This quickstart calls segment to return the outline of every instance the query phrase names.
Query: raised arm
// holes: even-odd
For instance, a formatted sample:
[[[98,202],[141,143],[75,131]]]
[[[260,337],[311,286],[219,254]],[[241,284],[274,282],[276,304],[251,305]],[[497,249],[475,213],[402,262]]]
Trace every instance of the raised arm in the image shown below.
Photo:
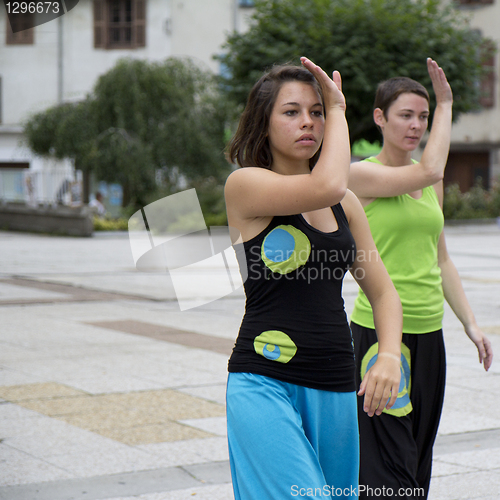
[[[402,166],[388,166],[370,162],[359,162],[351,164],[351,173],[349,181],[349,188],[353,190],[358,197],[365,198],[392,197],[415,191],[439,182],[443,177],[449,151],[451,132],[453,98],[451,88],[443,71],[434,60],[427,58],[427,65],[436,97],[436,106],[432,126],[427,143],[419,163]]]
[[[352,268],[351,273],[367,297],[372,307],[379,346],[377,360],[363,378],[358,395],[365,395],[363,409],[369,416],[380,415],[385,407],[390,408],[394,405],[399,390],[400,374],[402,327],[403,323],[402,308],[399,296],[380,257],[372,237],[367,219],[360,202],[352,192],[348,191],[342,203],[348,219],[351,232],[356,241],[357,255],[356,260]]]
[[[324,103],[324,133],[321,154],[313,170],[292,175],[286,175],[262,168],[247,167],[236,170],[228,178],[225,188],[226,204],[229,214],[240,219],[301,213],[334,205],[344,198],[347,187],[350,163],[350,150],[348,129],[345,117],[345,100],[341,90],[341,78],[339,72],[335,71],[332,79],[319,67],[306,58],[301,58],[302,63],[316,78],[322,87]],[[303,133],[313,132],[314,123],[304,116]]]

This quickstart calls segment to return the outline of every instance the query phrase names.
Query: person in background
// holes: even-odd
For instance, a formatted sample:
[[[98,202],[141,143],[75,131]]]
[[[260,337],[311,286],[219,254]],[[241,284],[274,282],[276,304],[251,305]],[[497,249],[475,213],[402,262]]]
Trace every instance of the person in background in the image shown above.
[[[429,113],[429,96],[424,86],[408,77],[395,77],[379,84],[375,99],[373,118],[383,137],[383,148],[377,156],[352,164],[349,186],[362,202],[379,253],[400,296],[403,308],[403,337],[401,347],[402,381],[396,403],[375,420],[366,417],[363,400],[358,401],[361,454],[360,481],[369,492],[379,488],[423,488],[425,495],[417,498],[427,498],[431,476],[432,450],[438,428],[444,398],[446,367],[442,323],[445,298],[463,325],[466,333],[478,349],[479,360],[487,371],[491,365],[493,354],[490,342],[480,329],[467,300],[457,271],[448,254],[443,229],[443,178],[449,149],[452,117],[452,91],[442,69],[429,57],[427,65],[436,97],[436,105],[431,132],[419,163],[411,158],[427,129]],[[377,356],[377,329],[374,312],[364,291],[360,290],[351,315],[351,326],[355,345],[357,377],[360,382]],[[376,498],[362,494],[360,498]]]
[[[103,217],[106,213],[106,209],[103,203],[103,197],[101,193],[102,192],[97,191],[94,199],[90,201],[88,205],[94,210],[99,217]]]
[[[248,274],[244,284],[246,297],[245,312],[228,366],[227,401],[228,440],[233,487],[236,500],[282,499],[305,495],[331,499],[340,490],[344,497],[357,497],[359,453],[353,345],[341,291],[344,275],[349,269],[365,292],[374,310],[379,337],[379,356],[359,388],[368,416],[378,415],[395,401],[400,379],[400,348],[402,325],[401,305],[395,289],[377,253],[362,206],[353,193],[347,190],[350,162],[350,146],[340,74],[335,70],[332,78],[306,58],[301,58],[302,66],[276,66],[260,78],[251,91],[236,133],[229,145],[227,156],[241,167],[230,174],[224,187],[229,226],[237,229],[241,236],[234,249],[246,257],[240,261],[242,275]]]

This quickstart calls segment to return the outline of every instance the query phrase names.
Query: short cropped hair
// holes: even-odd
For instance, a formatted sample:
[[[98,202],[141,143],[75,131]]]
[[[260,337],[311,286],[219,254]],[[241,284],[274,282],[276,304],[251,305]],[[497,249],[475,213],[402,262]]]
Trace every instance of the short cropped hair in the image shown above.
[[[414,93],[426,99],[428,103],[430,101],[428,92],[424,86],[418,82],[408,77],[394,77],[378,84],[374,104],[374,109],[379,108],[383,111],[384,117],[388,118],[388,110],[392,104],[401,94],[408,93]]]
[[[322,100],[322,92],[319,84],[313,75],[306,69],[300,66],[286,64],[275,66],[257,81],[250,92],[246,106],[241,116],[237,130],[227,148],[229,158],[232,163],[236,163],[241,167],[258,167],[270,169],[273,161],[272,155],[268,139],[268,131],[270,116],[280,90],[284,83],[296,81],[309,84],[314,88]],[[314,166],[320,154],[321,147],[309,161],[310,169]]]

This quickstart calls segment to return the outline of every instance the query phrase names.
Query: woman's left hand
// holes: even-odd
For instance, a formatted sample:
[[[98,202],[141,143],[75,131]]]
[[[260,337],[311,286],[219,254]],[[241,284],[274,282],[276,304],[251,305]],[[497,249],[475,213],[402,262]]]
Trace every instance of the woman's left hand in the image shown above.
[[[427,64],[429,75],[431,79],[436,98],[436,104],[453,103],[453,97],[452,90],[448,82],[445,74],[442,68],[431,58],[427,58]]]
[[[493,351],[491,343],[484,333],[480,329],[477,324],[471,326],[465,327],[465,331],[469,338],[473,341],[476,346],[478,350],[479,358],[479,362],[483,364],[485,371],[488,371],[492,363],[493,359]]]
[[[312,73],[318,82],[322,89],[325,107],[327,110],[333,108],[339,108],[345,111],[346,107],[345,98],[342,92],[342,82],[340,73],[336,69],[333,73],[331,79],[322,68],[314,63],[306,57],[300,57],[302,65]]]
[[[364,411],[371,417],[374,415],[379,415],[383,412],[384,408],[390,409],[395,404],[398,394],[401,375],[400,364],[400,359],[396,354],[380,353],[374,365],[366,373],[361,383],[358,395],[365,395],[363,406]]]

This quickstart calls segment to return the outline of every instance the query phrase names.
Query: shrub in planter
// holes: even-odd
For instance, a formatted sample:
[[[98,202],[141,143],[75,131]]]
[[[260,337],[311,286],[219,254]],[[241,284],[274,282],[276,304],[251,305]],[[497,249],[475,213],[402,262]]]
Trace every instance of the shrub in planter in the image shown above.
[[[106,218],[94,217],[93,224],[94,222],[94,231],[124,231],[128,230],[128,219],[124,218],[110,219]]]
[[[489,217],[495,218],[500,217],[500,182],[494,183],[494,185],[489,194],[490,195],[489,200],[489,208],[488,206]]]
[[[465,206],[465,202],[462,194],[458,185],[459,184],[453,184],[445,188],[444,196],[443,209],[445,219],[455,219],[462,218],[458,215],[460,215],[466,211]]]
[[[500,216],[500,184],[495,185],[491,191],[488,191],[483,188],[480,180],[466,193],[462,193],[459,188],[458,184],[451,185],[445,188],[443,211],[446,220],[469,219],[495,218]]]

